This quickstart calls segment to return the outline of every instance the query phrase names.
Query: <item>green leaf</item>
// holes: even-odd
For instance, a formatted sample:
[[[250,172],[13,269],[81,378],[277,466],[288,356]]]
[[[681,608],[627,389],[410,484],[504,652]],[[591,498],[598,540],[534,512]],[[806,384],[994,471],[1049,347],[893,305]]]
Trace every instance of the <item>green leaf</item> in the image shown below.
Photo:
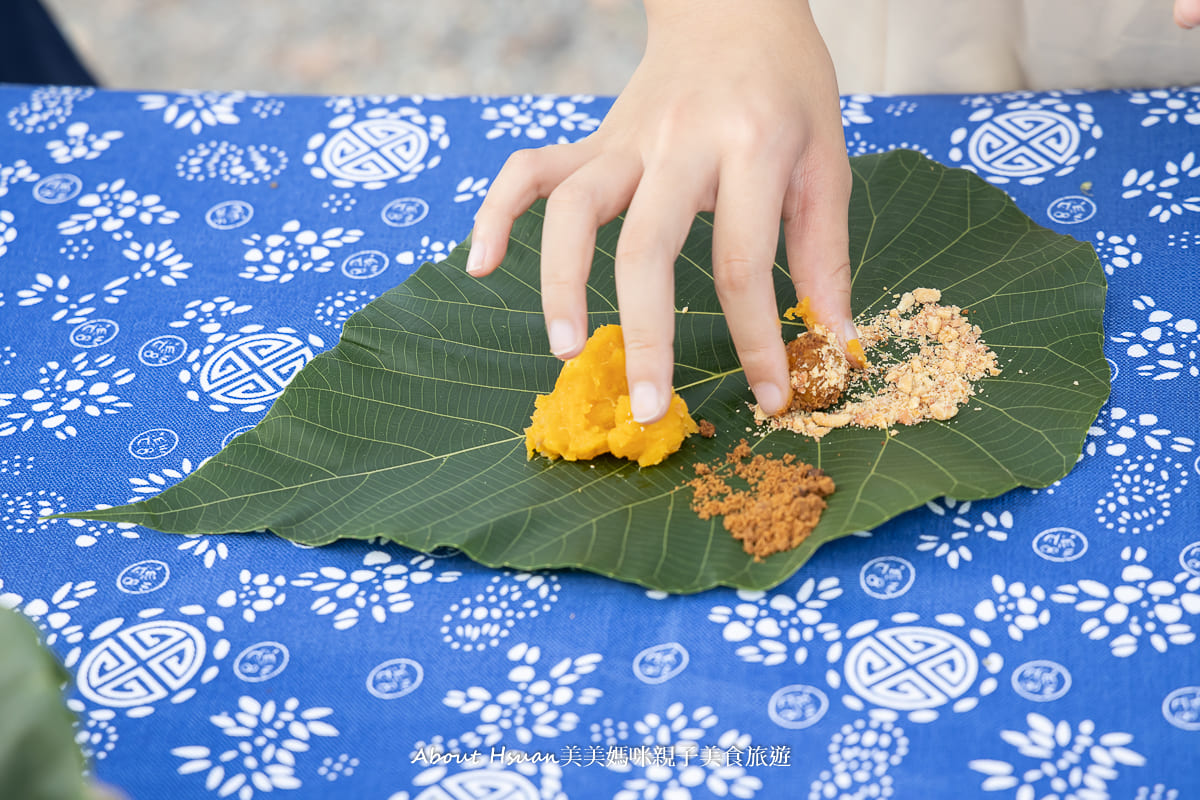
[[[64,704],[61,687],[69,680],[69,675],[40,643],[37,633],[27,619],[15,612],[0,608],[0,798],[20,798],[24,800],[68,800],[85,797],[82,756],[74,740],[73,717]]]
[[[879,430],[837,429],[818,443],[784,431],[753,440],[756,451],[793,454],[828,471],[839,486],[816,530],[798,549],[755,563],[715,520],[702,521],[690,510],[692,463],[719,459],[748,432],[750,398],[715,295],[711,275],[711,217],[698,217],[676,266],[676,385],[695,416],[715,423],[716,439],[694,437],[662,465],[646,469],[607,457],[586,464],[526,458],[523,433],[538,393],[550,391],[559,369],[545,338],[537,283],[542,214],[540,205],[517,220],[505,264],[484,281],[464,275],[465,247],[438,264],[429,264],[347,321],[339,345],[308,363],[257,427],[237,439],[185,481],[141,503],[77,516],[141,524],[177,534],[265,529],[312,546],[343,538],[385,538],[423,551],[452,545],[482,563],[526,569],[576,567],[671,592],[692,592],[719,585],[766,589],[790,576],[823,542],[875,525],[943,494],[963,499],[991,497],[1018,486],[1046,486],[1066,474],[1079,456],[1086,431],[1109,392],[1109,372],[1101,350],[1105,279],[1092,247],[1035,225],[1005,194],[968,172],[946,168],[909,151],[854,158],[854,187],[850,217],[854,309],[866,317],[893,305],[892,293],[919,287],[940,288],[945,302],[967,307],[1005,369],[1001,376],[981,382],[977,398],[953,420],[904,428],[891,438]],[[617,321],[612,268],[620,221],[599,230],[589,292],[591,327]],[[784,266],[775,270],[778,297],[789,306],[794,294]]]

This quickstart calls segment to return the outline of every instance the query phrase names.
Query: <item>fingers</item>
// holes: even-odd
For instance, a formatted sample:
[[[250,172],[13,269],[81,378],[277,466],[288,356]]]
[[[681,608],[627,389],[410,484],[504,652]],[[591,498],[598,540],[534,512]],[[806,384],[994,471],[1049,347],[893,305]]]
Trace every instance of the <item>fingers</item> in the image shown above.
[[[539,149],[517,151],[510,156],[493,182],[476,215],[466,269],[473,276],[480,277],[493,271],[503,259],[507,250],[509,234],[514,220],[539,198],[548,196],[562,181],[590,158],[591,147],[585,142],[550,146]]]
[[[1200,25],[1200,0],[1175,0],[1174,9],[1174,17],[1176,24],[1185,29],[1190,29]]]
[[[787,358],[778,327],[778,315],[772,271],[779,231],[780,211],[788,177],[785,171],[766,163],[747,165],[734,162],[722,166],[716,205],[713,245],[714,279],[718,297],[748,382],[762,411],[773,416],[789,404],[790,387]]]
[[[550,195],[543,226],[541,268],[542,301],[551,351],[560,358],[572,358],[582,349],[587,335],[586,284],[592,262],[597,228],[613,219],[628,206],[641,174],[639,159],[609,152],[597,156],[566,178]]]
[[[681,250],[698,208],[704,207],[703,197],[704,175],[682,163],[674,165],[660,164],[647,168],[632,200],[619,238],[615,266],[615,280],[626,354],[626,371],[630,392],[632,417],[639,423],[648,424],[662,417],[668,409],[671,397],[674,360],[674,261]]]
[[[783,206],[783,223],[789,267],[798,298],[809,298],[812,310],[817,319],[836,333],[843,348],[858,337],[851,316],[851,271],[849,262],[848,209],[852,180],[845,148],[829,146],[825,148],[809,148],[787,190]],[[847,353],[853,362],[859,361],[857,356]]]

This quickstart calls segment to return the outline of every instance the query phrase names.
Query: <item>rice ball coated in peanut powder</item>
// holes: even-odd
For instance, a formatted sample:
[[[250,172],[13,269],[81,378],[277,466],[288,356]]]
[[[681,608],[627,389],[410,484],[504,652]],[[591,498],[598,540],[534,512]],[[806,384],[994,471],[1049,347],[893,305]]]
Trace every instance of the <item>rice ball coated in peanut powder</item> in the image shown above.
[[[786,345],[789,367],[792,396],[788,411],[812,411],[827,408],[838,401],[849,384],[851,368],[849,362],[837,344],[836,338],[822,326],[818,325],[811,330],[804,332]]]

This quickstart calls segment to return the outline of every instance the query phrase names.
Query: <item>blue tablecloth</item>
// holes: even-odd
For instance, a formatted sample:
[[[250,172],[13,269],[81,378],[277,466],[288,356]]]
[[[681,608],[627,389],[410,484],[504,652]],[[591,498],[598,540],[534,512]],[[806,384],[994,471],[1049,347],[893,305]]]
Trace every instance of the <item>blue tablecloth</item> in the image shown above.
[[[717,591],[670,597],[583,573],[529,574],[481,567],[453,553],[423,554],[376,542],[303,549],[266,534],[182,537],[114,524],[40,520],[45,514],[148,496],[175,482],[257,420],[299,366],[335,342],[344,319],[428,260],[439,260],[465,235],[490,180],[513,149],[580,138],[595,129],[611,101],[592,97],[278,97],[245,92],[115,92],[53,87],[5,87],[0,93],[0,599],[30,616],[77,679],[68,697],[95,774],[138,798],[356,797],[381,800],[645,798],[1200,798],[1200,516],[1196,401],[1200,385],[1200,90],[843,98],[846,139],[852,155],[908,146],[998,183],[1037,221],[1095,245],[1110,281],[1105,330],[1114,386],[1075,470],[1058,484],[977,503],[944,499],[825,548],[790,580],[770,592]]]

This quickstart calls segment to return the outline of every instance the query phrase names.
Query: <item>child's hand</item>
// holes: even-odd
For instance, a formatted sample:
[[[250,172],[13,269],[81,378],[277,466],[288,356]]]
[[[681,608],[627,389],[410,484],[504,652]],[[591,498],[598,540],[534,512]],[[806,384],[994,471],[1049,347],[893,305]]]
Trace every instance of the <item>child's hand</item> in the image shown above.
[[[1200,24],[1200,0],[1175,0],[1174,7],[1174,18],[1176,23],[1181,27],[1190,29]]]
[[[639,422],[656,421],[668,407],[673,368],[674,298],[673,265],[697,211],[714,210],[713,259],[716,290],[750,386],[764,412],[782,411],[789,399],[787,360],[777,323],[772,267],[782,218],[791,274],[798,297],[809,296],[814,313],[845,342],[856,337],[850,316],[847,210],[851,181],[833,67],[804,0],[757,0],[735,3],[707,0],[646,0],[649,38],[642,62],[598,130],[582,142],[514,153],[493,183],[476,217],[467,271],[479,277],[492,271],[504,257],[512,221],[538,197],[549,197],[543,233],[541,281],[545,319],[552,351],[562,359],[579,353],[587,334],[585,286],[592,259],[596,228],[628,208],[616,252],[615,276],[633,413]]]

